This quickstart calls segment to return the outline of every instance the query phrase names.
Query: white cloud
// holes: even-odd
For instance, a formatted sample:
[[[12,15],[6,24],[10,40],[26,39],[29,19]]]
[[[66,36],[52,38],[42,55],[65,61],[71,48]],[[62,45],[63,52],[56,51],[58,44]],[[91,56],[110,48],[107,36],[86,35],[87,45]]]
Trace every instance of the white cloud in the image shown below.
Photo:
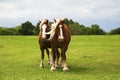
[[[62,16],[70,17],[73,16],[72,18],[76,17],[73,15],[77,15],[75,16],[77,17],[81,16],[81,18],[108,18],[114,16],[118,16],[120,11],[119,7],[120,7],[118,3],[120,3],[120,1],[108,0],[41,0],[43,1],[39,0],[13,0],[10,2],[11,1],[5,2],[5,1],[0,3],[0,9],[1,13],[0,17],[17,17],[19,15],[22,17],[30,16],[32,15],[44,17],[47,16],[47,17],[52,16],[52,17],[55,16],[55,17],[59,16],[63,17]]]
[[[45,18],[52,19],[57,17],[58,18],[65,18],[63,17],[71,18],[77,20],[82,19],[87,20],[97,20],[99,21],[104,19],[106,20],[115,19],[119,18],[120,20],[120,14],[119,16],[120,10],[120,0],[0,0],[0,25],[2,24],[1,21],[2,19],[7,20],[13,19],[14,20],[18,19],[37,20]]]

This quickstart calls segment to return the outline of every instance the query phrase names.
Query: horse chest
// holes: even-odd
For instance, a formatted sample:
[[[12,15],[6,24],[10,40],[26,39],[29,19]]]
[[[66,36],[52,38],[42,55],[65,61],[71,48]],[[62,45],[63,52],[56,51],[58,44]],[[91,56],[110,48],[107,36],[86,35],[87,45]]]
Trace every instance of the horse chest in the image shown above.
[[[64,42],[62,42],[56,41],[55,45],[54,43],[52,44],[54,47],[61,48],[64,46]]]
[[[42,41],[41,43],[41,47],[46,48],[51,48],[50,41],[44,40],[46,41]]]

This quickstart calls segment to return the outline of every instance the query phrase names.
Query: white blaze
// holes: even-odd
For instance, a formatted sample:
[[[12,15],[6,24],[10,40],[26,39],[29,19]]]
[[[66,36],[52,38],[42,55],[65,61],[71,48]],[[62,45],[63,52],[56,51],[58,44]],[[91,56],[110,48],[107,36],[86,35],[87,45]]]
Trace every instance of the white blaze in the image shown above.
[[[59,25],[60,30],[60,34],[59,39],[64,39],[63,35],[62,26],[63,25]]]
[[[48,27],[44,24],[42,27],[43,31],[42,32],[42,38],[45,38],[46,36],[45,32],[46,34],[46,27]]]

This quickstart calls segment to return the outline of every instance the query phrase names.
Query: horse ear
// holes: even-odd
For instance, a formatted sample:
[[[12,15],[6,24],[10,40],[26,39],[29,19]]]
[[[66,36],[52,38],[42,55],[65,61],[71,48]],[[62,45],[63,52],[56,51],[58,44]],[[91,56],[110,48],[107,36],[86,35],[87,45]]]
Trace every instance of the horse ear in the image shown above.
[[[54,22],[56,22],[56,19],[54,17]]]
[[[48,18],[47,20],[47,24],[49,22]]]

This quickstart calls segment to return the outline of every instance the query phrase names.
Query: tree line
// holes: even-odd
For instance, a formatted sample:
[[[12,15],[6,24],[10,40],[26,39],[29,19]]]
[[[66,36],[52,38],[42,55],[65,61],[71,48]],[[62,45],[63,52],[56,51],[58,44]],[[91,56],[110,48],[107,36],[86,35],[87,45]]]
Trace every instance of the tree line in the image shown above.
[[[92,25],[88,27],[84,25],[80,24],[79,23],[74,21],[71,19],[66,19],[65,22],[69,27],[71,31],[71,34],[74,35],[103,35],[110,34],[111,35],[120,34],[120,27],[117,28],[110,31],[111,32],[106,32],[102,29],[100,27],[98,24],[92,24]],[[39,31],[39,27],[40,21],[37,21],[39,22],[35,25],[34,26],[31,22],[27,21],[18,26],[10,28],[0,27],[0,35],[38,35],[40,30]],[[50,24],[52,23],[54,22],[50,22]]]

